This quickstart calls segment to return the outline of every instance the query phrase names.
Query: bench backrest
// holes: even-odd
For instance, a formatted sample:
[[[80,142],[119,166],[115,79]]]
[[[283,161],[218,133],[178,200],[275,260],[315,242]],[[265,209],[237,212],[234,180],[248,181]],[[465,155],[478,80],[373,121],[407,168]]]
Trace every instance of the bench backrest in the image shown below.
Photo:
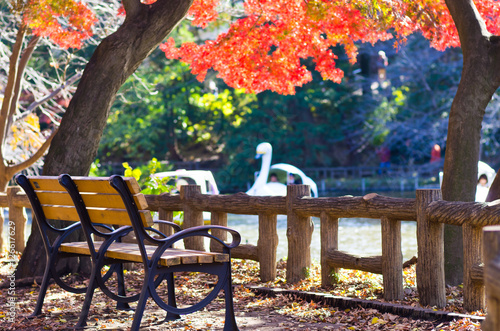
[[[71,177],[76,185],[86,207],[91,221],[94,223],[114,225],[131,225],[130,219],[122,199],[116,190],[111,186],[107,177]],[[36,195],[39,201],[46,219],[70,221],[79,222],[80,218],[72,200],[65,188],[59,182],[59,177],[55,176],[28,176],[28,180]],[[144,195],[140,193],[140,188],[137,182],[134,178],[124,178],[128,188],[133,196],[134,201],[138,208],[142,222],[145,227],[151,226],[153,222],[151,214],[147,207],[147,203]]]

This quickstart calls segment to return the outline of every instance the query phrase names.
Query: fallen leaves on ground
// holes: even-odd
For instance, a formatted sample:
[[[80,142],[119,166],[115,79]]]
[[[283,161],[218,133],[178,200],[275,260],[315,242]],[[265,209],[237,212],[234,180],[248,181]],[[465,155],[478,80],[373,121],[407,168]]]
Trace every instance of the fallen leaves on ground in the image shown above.
[[[277,275],[274,281],[263,283],[259,280],[259,264],[253,261],[233,259],[234,303],[237,321],[241,330],[412,330],[480,330],[480,324],[465,318],[451,322],[441,322],[410,319],[372,309],[341,309],[325,305],[321,302],[305,301],[292,296],[260,297],[244,286],[249,285],[326,293],[341,296],[383,301],[383,287],[382,276],[360,271],[341,269],[337,275],[338,284],[330,289],[321,289],[319,265],[314,265],[309,271],[309,278],[294,284],[287,284],[285,279],[286,271],[286,261],[279,261]],[[27,318],[35,306],[40,285],[34,284],[30,287],[15,288],[16,315],[13,323],[8,320],[7,313],[8,288],[0,289],[0,330],[64,330],[74,325],[78,318],[84,298],[84,294],[74,294],[64,291],[55,284],[50,285],[46,296],[42,315],[33,319]],[[164,322],[165,312],[156,305],[152,299],[148,301],[142,321],[141,326],[151,330],[220,330],[223,326],[225,309],[223,292],[203,310],[192,314],[186,315],[180,320]],[[88,320],[88,329],[127,330],[131,327],[134,311],[115,310],[113,301],[97,290],[93,298]],[[217,277],[195,273],[183,273],[176,276],[176,292],[179,305],[190,305],[205,297],[212,289]],[[415,265],[404,270],[405,299],[394,303],[419,307],[416,285]],[[448,287],[447,292],[448,304],[444,310],[461,313],[484,315],[483,311],[467,312],[463,309],[462,291],[461,287]],[[126,272],[127,295],[138,293],[141,287],[142,271],[137,264],[137,268]],[[7,276],[7,262],[0,259],[0,275],[2,282]],[[72,284],[85,282],[84,278],[74,275],[66,280]],[[166,295],[166,286],[161,285],[161,292]]]

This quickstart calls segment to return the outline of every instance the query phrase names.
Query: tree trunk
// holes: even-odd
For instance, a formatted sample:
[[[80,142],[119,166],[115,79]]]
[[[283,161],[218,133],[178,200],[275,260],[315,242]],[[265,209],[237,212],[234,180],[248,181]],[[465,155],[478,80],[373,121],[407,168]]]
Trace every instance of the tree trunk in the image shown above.
[[[463,70],[460,83],[450,111],[442,190],[443,200],[452,201],[474,201],[477,178],[477,163],[479,159],[479,150],[482,120],[487,106],[493,94],[500,84],[500,77],[499,73],[500,57],[498,38],[489,34],[482,19],[476,9],[473,2],[468,0],[445,0],[458,30],[463,53]],[[461,283],[463,278],[463,256],[462,229],[452,226],[445,226],[445,267],[446,283],[450,285],[457,285]]]
[[[500,199],[500,168],[499,171],[498,170],[494,180],[493,181],[490,186],[486,200],[486,202],[491,202],[495,200]]]
[[[124,0],[123,4],[127,13],[125,21],[117,31],[104,39],[95,51],[85,69],[77,89],[63,118],[59,131],[52,142],[50,149],[46,157],[43,171],[44,175],[57,175],[63,173],[67,173],[71,175],[86,175],[95,157],[111,106],[118,90],[125,81],[136,69],[139,65],[164,39],[184,17],[193,0],[160,0],[151,5],[145,5],[136,0]],[[41,249],[42,243],[38,230],[34,230],[29,238],[26,249],[19,263],[16,278],[24,278],[42,274],[44,266],[40,261],[45,261],[45,252]],[[69,265],[68,271],[74,271],[79,269]]]

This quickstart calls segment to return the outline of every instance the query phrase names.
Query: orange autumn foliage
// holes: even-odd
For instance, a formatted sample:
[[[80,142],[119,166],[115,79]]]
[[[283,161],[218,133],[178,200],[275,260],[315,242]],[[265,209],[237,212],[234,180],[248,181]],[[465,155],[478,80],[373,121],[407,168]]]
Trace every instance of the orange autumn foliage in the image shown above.
[[[439,50],[459,46],[459,38],[453,21],[444,0],[247,0],[243,3],[244,15],[232,21],[225,32],[220,33],[214,40],[208,40],[203,44],[185,43],[178,47],[172,38],[160,46],[167,58],[178,59],[189,64],[193,72],[200,81],[204,79],[208,71],[212,69],[228,84],[236,88],[243,88],[250,92],[269,90],[284,94],[294,94],[296,86],[300,86],[312,80],[311,74],[300,61],[309,58],[314,61],[316,70],[320,72],[323,78],[340,82],[344,74],[336,65],[337,55],[333,54],[332,47],[339,45],[343,47],[351,63],[357,62],[357,43],[374,42],[395,38],[396,48],[410,33],[419,32],[431,41],[431,46]],[[193,18],[192,24],[204,27],[217,19],[218,0],[195,0],[189,13]],[[500,3],[494,0],[474,1],[491,34],[499,32],[500,26]]]
[[[23,23],[30,29],[35,36],[48,37],[62,48],[79,48],[83,45],[82,41],[88,38],[92,35],[92,28],[97,19],[95,15],[83,2],[74,0],[29,0],[21,7],[23,19]]]

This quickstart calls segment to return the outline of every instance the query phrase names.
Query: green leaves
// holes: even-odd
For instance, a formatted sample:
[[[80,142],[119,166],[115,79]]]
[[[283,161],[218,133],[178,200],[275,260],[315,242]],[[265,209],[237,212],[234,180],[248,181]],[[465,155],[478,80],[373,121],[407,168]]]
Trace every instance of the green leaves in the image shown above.
[[[128,162],[121,163],[125,169],[124,174],[125,177],[133,177],[138,181],[139,181],[142,174],[142,172],[140,169],[136,168],[137,169],[133,169],[129,166]]]
[[[146,194],[151,194],[157,195],[163,193],[170,193],[175,187],[175,186],[167,184],[170,178],[160,178],[153,176],[162,166],[160,162],[156,158],[152,158],[147,165],[139,168],[132,168],[128,162],[121,163],[125,169],[124,172],[124,177],[134,177],[138,181],[142,188],[141,193]]]

